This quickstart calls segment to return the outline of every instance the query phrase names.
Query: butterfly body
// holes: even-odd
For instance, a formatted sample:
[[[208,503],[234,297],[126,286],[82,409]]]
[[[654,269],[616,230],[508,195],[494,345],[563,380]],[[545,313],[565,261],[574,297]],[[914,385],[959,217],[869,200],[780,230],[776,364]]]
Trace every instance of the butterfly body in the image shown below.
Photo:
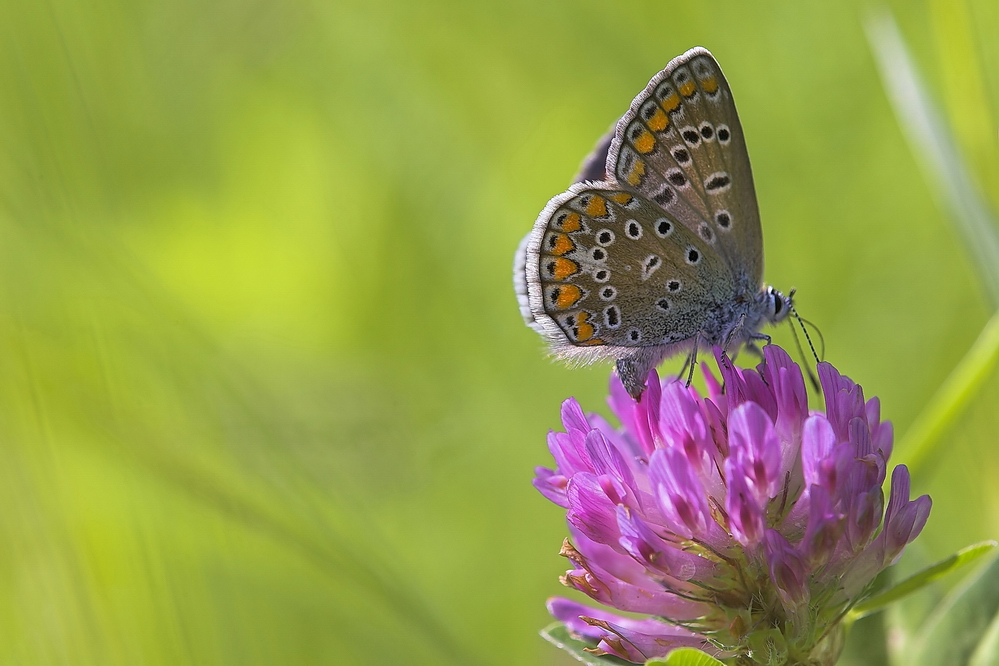
[[[715,59],[705,49],[695,48],[670,62],[634,101],[611,135],[603,139],[581,171],[583,179],[549,201],[518,250],[515,266],[515,282],[524,320],[547,339],[555,356],[581,362],[613,358],[625,387],[636,398],[641,395],[648,372],[668,356],[702,347],[752,344],[764,324],[781,321],[791,309],[790,299],[763,284],[762,233],[747,151],[731,93]]]

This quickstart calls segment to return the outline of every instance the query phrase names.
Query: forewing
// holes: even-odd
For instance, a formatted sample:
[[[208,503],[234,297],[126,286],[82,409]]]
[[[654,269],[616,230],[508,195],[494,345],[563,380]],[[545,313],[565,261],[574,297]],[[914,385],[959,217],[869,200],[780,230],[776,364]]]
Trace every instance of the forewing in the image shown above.
[[[613,185],[579,183],[549,202],[521,250],[524,281],[518,290],[525,294],[525,318],[557,344],[568,343],[575,347],[650,347],[688,340],[702,330],[713,306],[733,300],[736,286],[728,265],[710,244],[646,198]]]
[[[731,91],[716,60],[704,48],[694,48],[671,61],[664,70],[654,77],[618,123],[608,156],[607,169],[623,187],[646,196],[712,246],[724,257],[740,280],[753,287],[761,285],[763,271],[762,232],[748,153]]]

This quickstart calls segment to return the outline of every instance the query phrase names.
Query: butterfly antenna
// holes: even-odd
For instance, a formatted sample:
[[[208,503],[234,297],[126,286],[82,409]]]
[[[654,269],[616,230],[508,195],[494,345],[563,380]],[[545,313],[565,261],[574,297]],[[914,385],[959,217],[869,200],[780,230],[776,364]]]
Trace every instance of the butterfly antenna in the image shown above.
[[[807,361],[807,358],[800,341],[793,323],[791,323],[791,327],[792,336],[795,342],[799,355],[802,360],[802,364],[805,368],[809,380],[813,387],[817,392],[821,391],[819,382],[815,376],[810,365]],[[797,313],[794,317],[798,318]]]
[[[816,351],[808,332],[803,322],[803,320],[797,312],[793,305],[793,297],[796,293],[796,289],[792,288],[788,294],[789,308],[790,312],[798,322],[801,327],[807,341],[810,349],[817,363],[821,362],[820,358]],[[823,356],[825,351],[824,340],[819,332],[820,338],[822,342]],[[810,322],[809,322],[818,333],[818,328]],[[792,331],[795,329],[792,325]],[[795,333],[796,342],[797,337]]]
[[[818,336],[820,343],[820,347],[819,358],[824,359],[825,355],[825,344],[824,337],[820,329],[812,322],[806,319],[799,317],[800,321],[809,326],[813,329]],[[807,336],[807,330],[806,333]]]
[[[817,363],[822,362],[816,350],[806,327],[802,319],[792,307],[791,312],[798,322],[803,332],[811,352]],[[794,330],[793,325],[791,330]]]
[[[789,307],[790,312],[797,321],[803,332],[811,352],[817,363],[821,362],[807,329],[804,324],[802,319],[792,304]],[[808,363],[804,363],[810,381],[813,387],[816,391],[820,391],[820,385],[816,377]],[[801,345],[794,326],[792,322],[791,328],[793,336],[801,358],[804,360],[805,354]],[[793,297],[796,289],[792,289],[789,293],[789,302]],[[819,332],[821,342],[824,356],[824,340]]]

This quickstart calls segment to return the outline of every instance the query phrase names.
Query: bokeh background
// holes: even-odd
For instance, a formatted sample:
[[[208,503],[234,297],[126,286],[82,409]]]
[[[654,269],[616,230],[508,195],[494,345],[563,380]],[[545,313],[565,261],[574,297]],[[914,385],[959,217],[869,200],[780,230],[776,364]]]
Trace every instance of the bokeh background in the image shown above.
[[[603,410],[609,367],[569,369],[545,359],[540,339],[521,322],[509,280],[513,251],[549,197],[562,191],[592,145],[666,61],[696,44],[713,50],[734,89],[750,148],[765,228],[768,281],[785,290],[797,286],[799,310],[824,331],[828,359],[877,395],[902,436],[974,341],[993,310],[963,244],[924,176],[888,101],[864,28],[871,2],[464,2],[457,0],[0,0],[0,664],[569,664],[535,632],[548,621],[543,600],[561,592],[563,516],[530,487],[534,466],[550,464],[544,441],[565,396],[576,395],[588,409]],[[987,202],[999,204],[997,124],[999,94],[999,5],[992,0],[895,1],[891,8]],[[916,471],[915,488],[936,498],[922,544],[932,557],[999,533],[998,379],[989,377],[946,434],[935,458]],[[786,327],[775,338],[791,345]]]

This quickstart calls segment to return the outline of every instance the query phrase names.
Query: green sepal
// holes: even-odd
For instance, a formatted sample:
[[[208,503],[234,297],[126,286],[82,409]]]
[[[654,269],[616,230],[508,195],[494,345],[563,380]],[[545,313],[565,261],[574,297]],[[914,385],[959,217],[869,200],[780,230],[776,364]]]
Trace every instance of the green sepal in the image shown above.
[[[753,663],[765,666],[775,666],[787,663],[788,646],[785,636],[777,627],[764,630],[756,630],[750,633],[748,640],[754,659]]]
[[[994,549],[998,544],[994,541],[985,541],[964,548],[937,563],[926,568],[893,586],[857,604],[851,611],[847,622],[851,622],[884,609],[887,605],[908,595],[935,581],[950,572],[968,564]]]
[[[654,658],[647,661],[644,666],[724,666],[723,662],[720,661],[708,654],[694,648],[685,647],[676,649],[663,658]]]
[[[596,648],[596,643],[584,641],[574,638],[564,624],[556,622],[547,626],[539,632],[543,638],[557,647],[565,651],[579,661],[590,666],[626,666],[630,663],[610,655],[597,655],[586,650]]]

